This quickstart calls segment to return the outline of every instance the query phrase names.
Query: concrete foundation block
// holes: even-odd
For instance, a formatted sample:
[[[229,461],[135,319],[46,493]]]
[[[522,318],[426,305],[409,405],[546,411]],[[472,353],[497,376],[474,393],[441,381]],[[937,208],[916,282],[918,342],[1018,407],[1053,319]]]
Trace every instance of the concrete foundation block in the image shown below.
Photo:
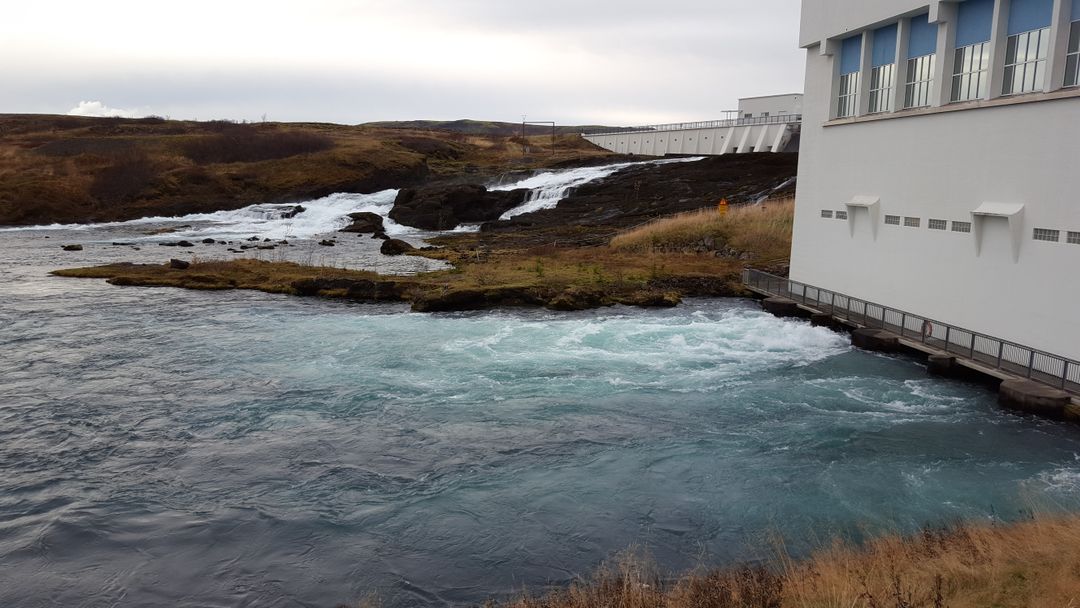
[[[795,301],[789,299],[776,297],[771,297],[762,301],[762,306],[764,310],[778,317],[796,317],[803,316],[802,312]]]
[[[1003,407],[1044,417],[1063,420],[1066,416],[1066,407],[1072,412],[1070,395],[1063,391],[1026,379],[1015,379],[1002,382],[999,389],[999,402]]]
[[[857,347],[867,350],[881,352],[899,352],[899,337],[892,333],[884,330],[867,328],[860,328],[852,332],[852,344]]]
[[[948,355],[930,355],[928,359],[928,372],[933,375],[942,376],[950,376],[954,374],[956,370],[956,357]]]
[[[827,313],[813,313],[810,318],[812,326],[819,327],[826,327],[833,328],[836,324],[832,315]]]

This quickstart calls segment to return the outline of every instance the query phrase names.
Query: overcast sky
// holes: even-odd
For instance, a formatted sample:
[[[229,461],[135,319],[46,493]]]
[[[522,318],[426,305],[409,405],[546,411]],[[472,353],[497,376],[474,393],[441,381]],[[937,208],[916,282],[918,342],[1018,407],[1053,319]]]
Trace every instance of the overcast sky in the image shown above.
[[[0,112],[160,115],[186,119],[233,119],[357,123],[377,120],[444,119],[553,120],[563,124],[630,124],[722,118],[722,110],[733,108],[738,97],[802,91],[803,53],[797,47],[800,0],[546,0],[531,2],[512,0],[190,0],[179,2],[120,0],[15,0],[5,3],[0,28]]]

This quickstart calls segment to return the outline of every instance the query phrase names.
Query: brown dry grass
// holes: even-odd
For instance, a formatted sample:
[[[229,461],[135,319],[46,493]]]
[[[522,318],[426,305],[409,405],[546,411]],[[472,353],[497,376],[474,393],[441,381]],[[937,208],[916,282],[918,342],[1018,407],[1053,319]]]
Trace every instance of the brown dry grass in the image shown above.
[[[616,236],[610,243],[614,250],[633,253],[703,249],[720,250],[728,248],[737,252],[751,252],[756,262],[773,262],[787,259],[790,254],[794,207],[794,200],[769,201],[761,205],[733,208],[724,215],[714,209],[704,209],[658,220]]]
[[[612,563],[603,565],[593,576],[542,596],[524,596],[505,605],[511,608],[590,608],[605,607],[636,608],[1075,608],[1080,605],[1080,516],[1046,517],[1010,525],[968,525],[946,530],[929,530],[912,537],[886,536],[860,547],[838,542],[797,563],[782,557],[771,567],[755,567],[693,572],[674,579],[662,577],[652,562],[636,553],[621,556]]]
[[[630,255],[605,247],[560,249],[555,247],[539,247],[524,251],[488,254],[470,259],[468,254],[458,256],[457,269],[433,274],[435,278],[446,280],[465,287],[506,286],[531,286],[555,288],[578,287],[602,288],[609,287],[638,287],[676,277],[731,277],[736,278],[740,266],[732,260],[708,255],[651,252],[639,255]]]

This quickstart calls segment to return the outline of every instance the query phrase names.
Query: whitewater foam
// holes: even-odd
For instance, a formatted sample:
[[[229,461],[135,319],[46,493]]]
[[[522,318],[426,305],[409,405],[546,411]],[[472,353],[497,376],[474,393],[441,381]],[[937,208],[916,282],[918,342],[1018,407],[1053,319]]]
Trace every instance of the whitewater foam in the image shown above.
[[[490,186],[490,190],[511,190],[525,188],[531,189],[526,202],[504,213],[499,219],[507,220],[517,216],[546,209],[555,208],[562,199],[566,198],[573,188],[607,177],[627,167],[638,165],[658,165],[701,160],[701,157],[694,157],[640,162],[622,163],[593,167],[586,167],[560,171],[543,172],[515,183]]]

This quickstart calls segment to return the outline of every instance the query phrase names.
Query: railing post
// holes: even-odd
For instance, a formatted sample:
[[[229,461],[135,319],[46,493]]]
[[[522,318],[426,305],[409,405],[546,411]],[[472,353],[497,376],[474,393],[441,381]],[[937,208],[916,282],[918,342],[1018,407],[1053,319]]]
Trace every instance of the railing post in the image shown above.
[[[999,340],[999,350],[997,358],[997,368],[1001,368],[1003,356],[1004,341]]]
[[[906,325],[906,321],[907,317],[906,313],[902,313],[901,333],[900,331],[901,338],[905,336]]]
[[[951,338],[951,326],[947,325],[946,327],[945,350],[947,352],[949,352],[949,346]]]
[[[1028,367],[1027,376],[1030,380],[1033,374],[1033,369],[1035,356],[1035,352],[1033,349],[1029,349],[1030,351],[1029,363]]]
[[[971,334],[970,347],[970,351],[969,358],[974,359],[974,350],[976,335],[973,331]]]
[[[1069,365],[1069,361],[1064,359],[1063,364],[1062,382],[1061,387],[1062,389],[1066,388],[1067,384],[1068,373]]]

